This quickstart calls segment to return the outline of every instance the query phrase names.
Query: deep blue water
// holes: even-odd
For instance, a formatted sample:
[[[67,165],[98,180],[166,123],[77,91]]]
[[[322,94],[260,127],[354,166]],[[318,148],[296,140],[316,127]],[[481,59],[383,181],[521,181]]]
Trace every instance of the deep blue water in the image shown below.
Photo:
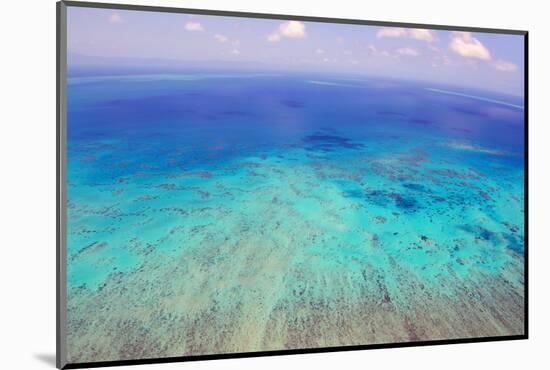
[[[184,149],[190,153],[192,163],[211,165],[247,153],[265,152],[274,147],[289,146],[324,152],[358,147],[363,140],[387,141],[390,148],[400,141],[410,144],[441,140],[460,142],[507,153],[506,159],[520,166],[523,162],[524,141],[523,109],[428,90],[433,85],[416,83],[378,80],[342,80],[293,75],[289,76],[217,74],[213,75],[190,75],[188,80],[173,76],[160,76],[108,78],[88,81],[75,78],[69,84],[69,147],[75,150],[81,141],[121,139],[127,150],[134,151],[131,158],[123,158],[143,167],[153,166],[158,170],[170,170],[169,165],[158,160],[157,154]],[[462,88],[436,86],[445,90],[461,92],[522,106],[521,99],[482,91],[469,91]],[[473,153],[457,153],[463,160],[476,159]],[[127,171],[133,171],[132,166],[127,166]],[[212,152],[212,147],[222,147]],[[101,167],[102,174],[108,168]],[[137,152],[135,146],[142,147]]]

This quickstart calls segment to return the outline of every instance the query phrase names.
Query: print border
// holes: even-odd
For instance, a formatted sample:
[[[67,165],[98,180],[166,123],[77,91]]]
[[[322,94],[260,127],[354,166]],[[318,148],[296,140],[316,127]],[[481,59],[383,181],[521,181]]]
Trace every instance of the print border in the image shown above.
[[[517,340],[528,339],[529,324],[528,295],[528,143],[528,31],[520,30],[468,27],[440,25],[362,20],[290,15],[165,7],[73,1],[61,1],[56,3],[57,29],[57,55],[56,72],[57,76],[56,115],[57,136],[56,141],[56,169],[57,173],[56,196],[57,209],[56,214],[57,241],[56,252],[56,366],[60,369],[68,369],[134,365],[254,357],[331,352],[373,349],[394,348]],[[91,362],[67,363],[66,344],[66,298],[66,228],[67,224],[66,209],[66,141],[67,119],[66,100],[67,66],[67,7],[78,7],[155,12],[161,12],[253,18],[363,25],[430,29],[437,30],[475,32],[519,35],[524,37],[524,160],[524,333],[519,335],[420,341],[313,348],[234,353],[212,354],[206,355]]]

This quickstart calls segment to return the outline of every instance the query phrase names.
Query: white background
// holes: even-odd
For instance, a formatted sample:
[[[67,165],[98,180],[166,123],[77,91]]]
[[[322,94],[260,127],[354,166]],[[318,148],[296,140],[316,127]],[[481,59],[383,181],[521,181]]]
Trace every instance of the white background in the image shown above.
[[[0,167],[1,171],[0,273],[2,300],[0,316],[0,368],[53,368],[55,349],[55,55],[55,0],[13,0],[3,2],[1,16],[1,115]],[[550,336],[550,277],[549,212],[550,122],[548,112],[550,108],[548,71],[550,64],[549,20],[544,1],[462,0],[449,1],[429,0],[342,0],[332,1],[310,0],[259,0],[148,1],[126,0],[138,4],[344,18],[502,28],[525,29],[530,30],[530,87],[529,91],[530,135],[530,244],[530,340],[521,341],[454,345],[228,360],[141,366],[142,369],[197,369],[201,370],[306,368],[387,369],[488,369],[549,368]]]

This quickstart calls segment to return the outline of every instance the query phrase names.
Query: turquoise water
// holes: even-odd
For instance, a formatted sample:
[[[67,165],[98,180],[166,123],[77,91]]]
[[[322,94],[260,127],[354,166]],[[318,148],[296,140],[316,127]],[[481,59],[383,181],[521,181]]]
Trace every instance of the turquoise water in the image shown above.
[[[73,362],[190,355],[521,334],[523,330],[524,171],[523,99],[448,86],[425,86],[419,83],[320,76],[206,73],[189,75],[118,76],[69,79],[68,93],[68,308],[69,357]]]

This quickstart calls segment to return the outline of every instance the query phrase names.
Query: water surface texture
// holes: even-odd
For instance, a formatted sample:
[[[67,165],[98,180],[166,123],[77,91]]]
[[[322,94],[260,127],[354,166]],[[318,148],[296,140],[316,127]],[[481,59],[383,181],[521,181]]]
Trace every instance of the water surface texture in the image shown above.
[[[68,89],[68,212],[67,275],[68,303],[67,324],[68,362],[104,361],[466,338],[524,334],[524,99],[477,90],[393,80],[290,74],[205,73],[69,78]]]

